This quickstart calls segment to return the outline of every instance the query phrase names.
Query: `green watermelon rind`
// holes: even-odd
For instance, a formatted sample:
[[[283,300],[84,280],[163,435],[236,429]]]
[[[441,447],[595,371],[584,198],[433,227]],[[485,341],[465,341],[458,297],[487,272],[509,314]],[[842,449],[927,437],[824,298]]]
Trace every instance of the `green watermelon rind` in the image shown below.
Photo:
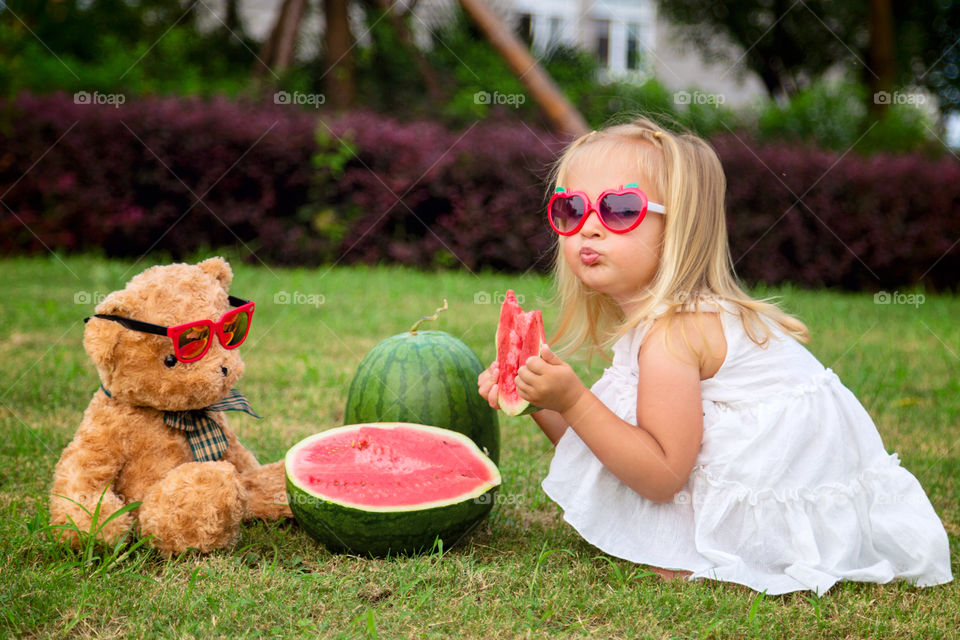
[[[397,422],[348,425],[319,433],[302,440],[288,450],[285,460],[286,484],[289,505],[298,524],[330,551],[365,556],[379,556],[416,553],[431,550],[437,538],[442,539],[444,550],[454,546],[489,513],[496,499],[501,477],[496,465],[466,435],[432,426]],[[484,461],[491,472],[491,480],[470,493],[445,501],[434,501],[425,508],[421,505],[398,507],[365,507],[328,498],[297,483],[290,467],[295,450],[335,433],[364,426],[389,427],[405,426],[434,431],[459,440]]]
[[[513,417],[528,415],[543,409],[528,402],[524,401],[526,405],[524,409],[518,412],[517,413],[515,409],[509,410],[501,405],[501,410],[505,415]]]
[[[495,463],[499,462],[500,437],[497,413],[476,391],[476,381],[484,366],[474,351],[462,341],[446,332],[433,330],[413,332],[407,332],[395,335],[380,342],[363,358],[350,384],[344,415],[344,424],[376,422],[404,422],[437,426],[459,432],[471,438]]]

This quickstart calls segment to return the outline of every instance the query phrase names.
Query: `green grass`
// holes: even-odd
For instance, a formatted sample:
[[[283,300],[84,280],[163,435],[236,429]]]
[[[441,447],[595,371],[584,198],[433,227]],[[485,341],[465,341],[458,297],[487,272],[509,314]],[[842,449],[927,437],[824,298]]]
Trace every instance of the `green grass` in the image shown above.
[[[92,312],[91,297],[115,290],[148,264],[72,257],[0,260],[0,510],[0,637],[120,636],[433,637],[547,637],[588,634],[598,637],[951,637],[960,627],[958,583],[922,590],[906,584],[840,583],[821,599],[805,593],[768,597],[731,584],[662,582],[636,565],[607,557],[577,537],[539,487],[551,459],[551,446],[530,418],[501,419],[503,483],[500,500],[488,519],[460,547],[422,557],[375,560],[328,554],[292,522],[246,525],[236,548],[201,556],[192,553],[167,561],[150,549],[100,549],[103,560],[59,547],[43,533],[53,469],[62,448],[69,442],[99,381],[82,347],[83,317]],[[279,459],[296,440],[341,422],[348,384],[363,355],[379,340],[402,331],[449,299],[437,327],[464,339],[486,363],[493,359],[497,304],[474,304],[477,293],[501,294],[509,287],[524,295],[527,308],[542,307],[549,331],[557,311],[544,306],[551,289],[546,278],[460,273],[427,274],[398,268],[277,269],[236,264],[232,292],[258,302],[252,334],[242,349],[247,368],[240,387],[264,420],[231,413],[231,425],[263,462]],[[960,299],[930,295],[920,307],[874,304],[873,295],[775,289],[787,308],[808,322],[814,338],[808,348],[836,372],[872,414],[885,443],[920,480],[950,534],[955,574],[960,523],[960,477],[958,364]],[[280,292],[322,297],[322,304],[275,304]],[[604,363],[572,363],[588,386],[600,376]]]

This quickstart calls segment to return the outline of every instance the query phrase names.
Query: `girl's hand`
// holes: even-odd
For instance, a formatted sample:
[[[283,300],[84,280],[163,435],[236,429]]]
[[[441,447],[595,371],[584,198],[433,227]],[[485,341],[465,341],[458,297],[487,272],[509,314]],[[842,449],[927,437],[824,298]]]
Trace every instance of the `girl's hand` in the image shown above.
[[[498,361],[493,361],[489,367],[478,376],[478,391],[480,395],[486,399],[491,407],[495,409],[499,409],[498,396],[499,389],[497,383],[499,375]]]
[[[538,356],[531,356],[519,370],[516,382],[517,390],[522,398],[543,409],[550,409],[562,414],[572,407],[586,389],[570,366],[553,353],[548,345],[544,343]]]

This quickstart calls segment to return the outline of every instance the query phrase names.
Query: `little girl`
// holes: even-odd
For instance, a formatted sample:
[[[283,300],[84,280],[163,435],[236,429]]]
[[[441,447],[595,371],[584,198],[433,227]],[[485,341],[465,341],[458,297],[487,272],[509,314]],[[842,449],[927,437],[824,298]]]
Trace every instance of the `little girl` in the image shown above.
[[[888,454],[868,413],[838,378],[799,343],[809,341],[806,325],[769,302],[752,299],[737,284],[728,247],[724,211],[725,175],[712,147],[695,136],[674,134],[643,118],[582,136],[567,148],[554,168],[547,220],[558,237],[555,270],[561,313],[556,336],[570,352],[584,345],[599,350],[615,341],[613,363],[589,390],[549,347],[527,360],[515,381],[521,397],[542,409],[531,415],[556,448],[543,490],[564,509],[566,519],[586,540],[608,554],[650,566],[663,577],[706,578],[739,583],[771,595],[806,589],[822,595],[840,579],[884,583],[900,577],[924,587],[952,581],[947,534],[917,479]],[[479,392],[496,408],[498,371],[495,362],[478,377]]]

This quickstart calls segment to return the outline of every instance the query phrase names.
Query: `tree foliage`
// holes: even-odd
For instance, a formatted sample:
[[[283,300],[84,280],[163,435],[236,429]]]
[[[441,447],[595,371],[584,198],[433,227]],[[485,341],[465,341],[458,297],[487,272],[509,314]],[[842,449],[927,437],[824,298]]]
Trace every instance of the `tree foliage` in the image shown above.
[[[870,56],[870,4],[867,0],[670,0],[660,2],[659,8],[664,15],[682,25],[684,37],[694,43],[705,59],[722,60],[731,65],[740,62],[759,75],[771,96],[791,95],[810,86],[818,76],[837,64],[857,71],[867,87],[882,73]],[[895,55],[894,84],[899,87],[919,86],[938,96],[943,110],[960,110],[960,11],[956,0],[941,0],[937,2],[891,2]]]

